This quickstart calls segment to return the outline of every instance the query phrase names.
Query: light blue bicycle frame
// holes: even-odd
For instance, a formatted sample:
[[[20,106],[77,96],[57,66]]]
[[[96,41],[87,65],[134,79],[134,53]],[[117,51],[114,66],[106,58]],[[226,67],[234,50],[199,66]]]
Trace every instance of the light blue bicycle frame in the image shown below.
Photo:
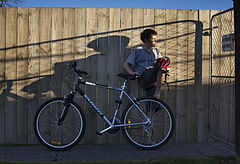
[[[103,85],[85,81],[86,82],[82,82],[81,79],[79,79],[77,84],[76,85],[74,93],[79,92],[85,99],[93,108],[104,120],[104,121],[110,126],[106,128],[99,132],[97,133],[101,135],[102,134],[113,128],[125,127],[127,126],[146,125],[152,122],[151,121],[140,108],[139,109],[138,103],[135,97],[131,98],[126,92],[125,90],[127,82],[127,80],[124,81],[122,86],[120,87],[122,88],[117,88],[110,86]],[[115,111],[112,122],[104,115],[101,111],[92,101],[84,92],[79,86],[79,84],[82,84],[96,87],[113,90],[118,91],[120,91],[120,95],[118,104],[115,110]],[[119,124],[115,124],[116,119],[121,103],[121,101],[123,97],[123,95],[127,95],[126,96],[133,104],[144,117],[147,120],[144,122],[137,123]]]

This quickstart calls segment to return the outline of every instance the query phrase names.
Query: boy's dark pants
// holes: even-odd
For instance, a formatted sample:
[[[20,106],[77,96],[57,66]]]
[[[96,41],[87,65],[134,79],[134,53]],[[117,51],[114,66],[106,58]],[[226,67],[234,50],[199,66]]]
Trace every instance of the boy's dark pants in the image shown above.
[[[158,69],[154,67],[148,69],[143,73],[138,80],[138,84],[142,87],[145,92],[146,96],[150,96],[151,98],[155,92],[156,87],[155,87],[154,83],[156,82],[157,78],[157,76],[159,69]]]

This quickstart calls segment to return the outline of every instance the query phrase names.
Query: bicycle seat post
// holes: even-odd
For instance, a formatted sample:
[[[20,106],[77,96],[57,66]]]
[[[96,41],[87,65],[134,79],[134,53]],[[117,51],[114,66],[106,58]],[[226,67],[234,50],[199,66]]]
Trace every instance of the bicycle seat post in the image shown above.
[[[122,90],[125,90],[126,86],[126,85],[128,81],[125,79],[122,86],[121,85]]]

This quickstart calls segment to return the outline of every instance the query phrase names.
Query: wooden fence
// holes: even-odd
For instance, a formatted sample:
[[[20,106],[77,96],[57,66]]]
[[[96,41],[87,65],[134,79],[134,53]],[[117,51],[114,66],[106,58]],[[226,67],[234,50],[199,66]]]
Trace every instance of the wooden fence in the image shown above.
[[[176,127],[171,142],[201,142],[209,140],[208,120],[210,72],[210,55],[209,36],[202,33],[209,31],[210,16],[220,11],[204,10],[146,9],[78,8],[0,8],[0,109],[0,143],[9,143],[28,144],[37,143],[33,128],[33,118],[38,106],[50,97],[61,96],[68,90],[65,83],[66,63],[76,60],[81,68],[89,72],[86,80],[106,84],[119,86],[119,78],[115,75],[122,71],[122,64],[133,48],[142,44],[139,38],[140,32],[147,28],[154,28],[158,33],[159,42],[157,46],[163,55],[171,58],[172,67],[168,78],[169,89],[165,84],[162,91],[162,99],[168,103],[172,109],[176,119]],[[87,119],[87,128],[82,143],[125,143],[121,134],[111,136],[107,134],[100,136],[95,135],[96,131],[104,128],[103,120],[80,98],[77,101],[82,107]],[[96,103],[105,114],[111,115],[115,107],[116,93],[89,87],[85,87],[86,92]],[[136,96],[145,94],[137,85],[135,81],[128,85]]]

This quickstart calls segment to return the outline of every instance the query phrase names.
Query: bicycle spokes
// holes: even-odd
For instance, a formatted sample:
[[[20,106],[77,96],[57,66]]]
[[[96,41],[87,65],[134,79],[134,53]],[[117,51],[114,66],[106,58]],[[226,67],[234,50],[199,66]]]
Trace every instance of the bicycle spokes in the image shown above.
[[[126,123],[130,120],[132,125],[132,123],[135,123],[143,122],[146,124],[132,126],[131,124],[131,127],[128,126],[124,128],[124,133],[130,143],[132,143],[137,147],[143,149],[154,149],[158,147],[164,143],[166,143],[169,138],[172,131],[173,126],[172,117],[168,109],[159,101],[154,99],[148,98],[143,98],[138,100],[139,104],[137,107],[135,104],[130,105],[129,107],[125,109],[124,113],[123,122]],[[143,112],[145,115],[141,114]],[[139,112],[140,109],[142,112]]]

